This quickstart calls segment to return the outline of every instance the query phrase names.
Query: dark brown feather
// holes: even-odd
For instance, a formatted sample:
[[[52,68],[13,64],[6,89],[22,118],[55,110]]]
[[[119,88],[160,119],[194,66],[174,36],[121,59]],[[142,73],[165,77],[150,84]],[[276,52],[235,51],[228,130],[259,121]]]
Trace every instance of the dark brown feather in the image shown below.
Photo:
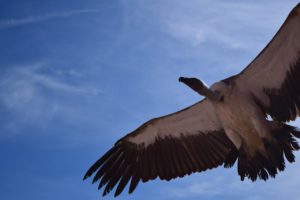
[[[130,165],[126,167],[128,168],[124,171],[124,174],[118,186],[114,195],[115,197],[119,195],[120,195],[120,194],[124,189],[130,178],[131,169],[132,169]],[[103,196],[105,196],[107,193],[106,194],[104,190]]]
[[[99,188],[105,186],[103,193],[104,196],[111,191],[119,181],[115,194],[117,196],[122,192],[131,178],[129,193],[132,193],[141,179],[144,182],[154,179],[158,177],[164,180],[170,180],[177,177],[182,177],[194,172],[198,172],[216,167],[225,162],[226,158],[235,147],[227,137],[224,131],[215,131],[217,132],[205,133],[200,132],[194,135],[186,135],[182,134],[180,138],[176,138],[168,136],[164,138],[156,138],[155,142],[147,146],[134,144],[126,141],[120,141],[106,154],[101,159],[101,165],[98,161],[89,172],[98,170],[93,180],[95,182],[102,178],[99,184]]]
[[[288,71],[285,80],[282,85],[280,89],[264,89],[265,94],[269,97],[270,101],[270,105],[268,107],[261,102],[259,103],[262,107],[263,111],[271,116],[274,120],[284,122],[295,120],[298,115],[299,117],[300,103],[300,91],[299,87],[300,83],[300,54],[297,62],[292,66],[290,71]]]
[[[86,173],[83,179],[84,179],[84,180],[92,175],[103,163],[104,162],[118,149],[117,147],[113,147],[98,160],[94,163]]]
[[[109,170],[111,166],[115,161],[118,157],[119,156],[118,152],[119,154],[119,149],[111,155],[108,159],[100,168],[97,172],[93,180],[93,183],[97,182],[107,170]]]

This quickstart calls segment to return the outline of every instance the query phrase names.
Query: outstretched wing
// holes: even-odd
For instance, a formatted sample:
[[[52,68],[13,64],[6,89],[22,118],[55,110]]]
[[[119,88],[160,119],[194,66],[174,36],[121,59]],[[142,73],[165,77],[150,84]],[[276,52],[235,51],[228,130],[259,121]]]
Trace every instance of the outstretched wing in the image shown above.
[[[120,140],[88,170],[84,178],[85,179],[95,173],[93,183],[100,180],[99,189],[105,185],[103,196],[110,192],[118,182],[115,196],[119,195],[130,180],[131,179],[129,193],[133,192],[140,180],[144,182],[157,178],[168,180],[178,177],[183,177],[184,175],[211,169],[225,163],[225,166],[231,166],[232,160],[226,160],[230,152],[236,149],[226,135],[210,101],[203,100],[181,111],[162,117],[150,120],[137,129]]]
[[[242,90],[251,93],[260,105],[264,112],[270,115],[274,119],[283,122],[293,120],[300,114],[300,4],[298,4],[291,12],[282,26],[272,40],[254,60],[239,74],[233,77],[232,78],[238,87]]]

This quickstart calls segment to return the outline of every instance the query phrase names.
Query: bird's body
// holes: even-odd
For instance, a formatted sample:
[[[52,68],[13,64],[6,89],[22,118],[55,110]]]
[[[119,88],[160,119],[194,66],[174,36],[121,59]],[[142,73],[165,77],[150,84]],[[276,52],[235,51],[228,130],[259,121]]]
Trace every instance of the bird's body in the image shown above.
[[[267,121],[252,97],[242,91],[241,89],[234,85],[228,86],[229,85],[224,86],[225,83],[217,83],[222,85],[221,89],[226,87],[226,91],[224,92],[222,101],[212,102],[214,106],[215,110],[224,129],[227,136],[233,143],[238,150],[241,146],[243,140],[245,145],[249,146],[250,155],[254,155],[254,151],[258,150],[263,152],[263,146],[262,137],[269,137],[269,125]],[[210,89],[215,90],[214,84]]]
[[[168,180],[196,172],[204,171],[222,165],[227,168],[237,163],[238,173],[242,180],[247,177],[253,181],[257,179],[266,180],[270,177],[275,177],[278,172],[285,170],[285,161],[294,162],[294,152],[300,148],[295,138],[300,138],[300,131],[295,127],[286,124],[286,122],[296,119],[300,114],[300,3],[291,12],[279,31],[265,48],[241,73],[215,83],[209,88],[201,81],[195,78],[187,78],[181,77],[179,80],[201,95],[206,97],[202,101],[175,113],[150,120],[122,138],[88,170],[84,178],[89,177],[95,173],[93,183],[99,181],[99,188],[105,186],[103,195],[107,194],[117,185],[116,196],[122,192],[126,185],[130,182],[129,193],[133,192],[139,181],[146,182],[158,177],[163,180]]]

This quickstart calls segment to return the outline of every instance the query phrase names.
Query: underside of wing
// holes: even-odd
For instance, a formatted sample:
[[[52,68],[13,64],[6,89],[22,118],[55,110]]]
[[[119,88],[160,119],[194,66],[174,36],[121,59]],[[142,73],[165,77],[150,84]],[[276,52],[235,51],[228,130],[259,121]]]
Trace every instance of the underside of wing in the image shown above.
[[[249,65],[249,66],[240,73],[232,78],[236,84],[241,90],[250,92],[265,113],[269,114],[274,119],[283,122],[293,120],[299,115],[300,107],[300,28],[300,4],[298,4],[291,12],[286,20],[280,29],[271,41],[265,48]]]
[[[181,177],[195,172],[199,172],[216,167],[223,164],[227,167],[231,166],[234,162],[236,158],[232,158],[229,156],[237,151],[232,143],[227,137],[214,110],[213,106],[208,100],[204,100],[196,104],[183,110],[173,114],[151,120],[140,127],[120,140],[102,157],[89,169],[84,178],[90,177],[95,172],[93,183],[100,180],[99,189],[105,185],[103,196],[108,193],[117,185],[115,196],[119,195],[130,181],[129,193],[133,192],[140,180],[144,182],[154,179],[158,177],[163,180],[169,180],[177,177]]]

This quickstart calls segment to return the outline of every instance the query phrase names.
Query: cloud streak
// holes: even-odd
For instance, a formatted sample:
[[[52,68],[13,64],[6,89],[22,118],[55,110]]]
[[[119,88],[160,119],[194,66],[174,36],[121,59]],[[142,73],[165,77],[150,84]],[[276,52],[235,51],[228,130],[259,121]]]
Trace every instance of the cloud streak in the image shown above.
[[[196,1],[190,2],[176,1],[172,9],[176,10],[176,12],[166,12],[170,9],[162,6],[157,13],[162,24],[161,28],[166,33],[175,38],[185,42],[193,46],[199,46],[206,42],[214,43],[220,46],[231,49],[256,50],[258,46],[262,46],[265,45],[265,32],[270,33],[270,29],[276,31],[288,13],[291,8],[287,5],[278,2],[266,7],[260,5],[256,2],[245,2],[247,1],[230,3],[221,1],[207,1]],[[260,35],[263,37],[257,37],[253,38],[253,35]],[[198,13],[200,9],[202,13]],[[276,11],[277,13],[272,12],[270,11]],[[243,13],[249,13],[246,15]],[[274,26],[275,23],[277,27]]]
[[[67,92],[75,94],[80,94],[97,95],[103,93],[100,89],[88,87],[75,86],[61,81],[56,79],[55,78],[48,75],[42,74],[37,72],[42,66],[38,65],[34,65],[34,66],[27,68],[23,68],[15,70],[15,73],[20,75],[25,78],[27,78],[34,84],[40,84],[47,88],[59,91]],[[80,76],[78,73],[71,69],[69,73],[68,74],[72,76]]]
[[[57,18],[64,18],[71,17],[75,15],[94,13],[96,13],[102,11],[98,9],[83,9],[81,10],[73,10],[48,14],[43,15],[31,16],[23,18],[15,19],[14,18],[10,19],[4,19],[0,20],[0,30],[7,29],[18,26],[36,23],[38,23],[50,20]]]
[[[50,74],[51,69],[48,64],[42,63],[38,63],[27,66],[20,66],[12,67],[2,74],[0,78],[0,107],[4,108],[15,117],[4,125],[8,128],[18,131],[22,124],[29,124],[39,122],[46,123],[56,116],[57,117],[65,117],[65,121],[67,119],[73,120],[78,117],[83,116],[82,112],[84,112],[83,107],[73,106],[86,101],[88,99],[95,99],[98,95],[103,94],[101,90],[89,85],[79,72],[74,73],[74,69],[69,70],[70,72],[63,73],[59,72],[58,78],[55,72]],[[72,80],[73,85],[65,80]]]

